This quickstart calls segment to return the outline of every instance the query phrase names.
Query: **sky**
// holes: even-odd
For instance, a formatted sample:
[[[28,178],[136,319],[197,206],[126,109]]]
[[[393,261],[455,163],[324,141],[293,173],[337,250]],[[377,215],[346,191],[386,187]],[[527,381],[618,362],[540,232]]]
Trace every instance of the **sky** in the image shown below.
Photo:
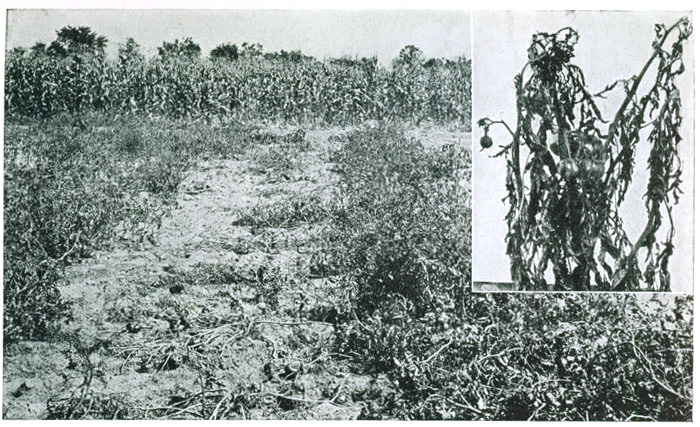
[[[412,44],[420,48],[427,57],[445,57],[470,56],[471,44],[471,20],[469,11],[383,10],[149,10],[95,10],[13,9],[7,13],[6,47],[10,49],[18,46],[29,47],[38,42],[48,43],[56,38],[55,31],[65,26],[88,26],[109,39],[108,53],[114,55],[122,42],[128,37],[133,37],[147,55],[154,55],[162,42],[189,37],[201,45],[203,56],[220,43],[230,42],[240,46],[244,41],[261,43],[265,52],[300,49],[306,54],[321,58],[347,55],[370,56],[377,55],[382,64],[388,64],[405,45]]]
[[[474,120],[485,117],[514,124],[515,114],[515,100],[513,78],[527,61],[527,51],[533,32],[552,32],[569,25],[578,31],[580,38],[572,61],[582,67],[590,91],[597,92],[616,79],[630,77],[639,71],[650,56],[654,24],[660,22],[671,26],[683,13],[675,12],[475,12],[473,17],[474,33],[473,68],[474,88]],[[506,254],[505,237],[507,230],[505,222],[507,207],[502,200],[506,195],[505,184],[505,160],[488,157],[496,152],[492,150],[474,152],[473,213],[473,281],[510,282],[509,260]],[[692,37],[684,55],[686,70],[678,81],[684,106],[682,114],[685,120],[682,135],[684,139],[680,150],[683,163],[683,194],[680,205],[674,207],[674,218],[677,232],[674,242],[676,247],[670,263],[672,291],[692,292],[693,234],[693,142],[694,93],[693,84],[693,46]],[[648,178],[646,167],[649,149],[647,144],[640,142],[632,184],[621,212],[628,234],[635,241],[646,223],[646,214],[642,200]],[[505,131],[493,126],[490,132],[496,146],[509,142]],[[610,97],[609,102],[603,105],[603,112],[609,118],[614,106],[620,103],[620,97]],[[477,143],[482,133],[475,126],[473,135]]]

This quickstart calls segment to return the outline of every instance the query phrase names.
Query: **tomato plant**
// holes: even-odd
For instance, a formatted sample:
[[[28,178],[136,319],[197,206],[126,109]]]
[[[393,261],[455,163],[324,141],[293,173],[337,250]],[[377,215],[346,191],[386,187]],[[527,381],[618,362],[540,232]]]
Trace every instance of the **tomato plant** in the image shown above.
[[[555,290],[611,290],[618,291],[651,290],[670,291],[669,257],[673,254],[674,225],[671,213],[680,195],[681,165],[678,149],[681,139],[681,96],[675,78],[684,72],[683,46],[693,32],[690,20],[686,16],[670,26],[657,23],[650,57],[639,73],[628,79],[617,80],[598,93],[588,92],[582,68],[571,62],[579,34],[567,26],[556,33],[536,33],[528,50],[528,60],[514,79],[517,104],[516,126],[512,128],[505,122],[483,118],[476,123],[487,132],[490,126],[503,125],[513,137],[495,156],[505,158],[507,165],[506,185],[509,208],[506,218],[508,226],[506,250],[511,262],[511,275],[520,290],[547,289],[545,270],[553,269]],[[632,180],[638,144],[643,140],[651,146],[648,164],[649,178],[644,196],[647,223],[639,236],[630,236],[624,229],[620,208]],[[597,103],[612,91],[620,88],[624,89],[624,97],[611,120],[604,118]],[[663,223],[668,231],[665,237],[658,236]]]

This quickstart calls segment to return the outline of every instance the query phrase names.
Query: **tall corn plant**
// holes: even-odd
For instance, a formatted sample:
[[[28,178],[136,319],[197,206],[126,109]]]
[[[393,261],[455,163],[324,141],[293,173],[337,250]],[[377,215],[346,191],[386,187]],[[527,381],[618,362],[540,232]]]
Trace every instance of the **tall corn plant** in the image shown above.
[[[342,66],[309,60],[298,63],[279,59],[245,58],[223,64],[206,61],[148,60],[142,59],[109,61],[102,56],[83,55],[65,58],[13,53],[6,59],[5,106],[9,116],[47,117],[57,113],[67,112],[78,113],[98,109],[122,113],[133,113],[191,119],[221,117],[243,120],[261,120],[345,125],[370,120],[405,120],[418,121],[426,117],[437,123],[454,122],[468,126],[470,122],[470,62],[463,60],[449,63],[433,73],[418,67],[411,72],[392,72],[377,65],[376,59],[359,61],[356,66]]]
[[[590,93],[585,84],[583,71],[571,61],[579,36],[574,29],[564,28],[554,33],[536,33],[528,50],[528,61],[514,79],[517,109],[516,125],[513,130],[504,122],[483,118],[476,123],[485,130],[481,145],[490,146],[488,131],[492,125],[503,125],[513,138],[496,156],[504,158],[507,164],[506,186],[509,209],[506,217],[508,228],[506,239],[512,278],[520,290],[547,289],[544,272],[551,267],[555,277],[554,290],[607,290],[620,291],[651,290],[670,291],[669,259],[673,252],[674,226],[672,216],[673,205],[678,203],[681,179],[681,162],[678,151],[681,121],[681,96],[675,80],[685,69],[682,58],[684,44],[693,31],[689,18],[683,18],[669,27],[657,23],[651,55],[638,74],[629,79],[616,81],[597,94]],[[637,146],[643,138],[652,147],[648,162],[649,178],[645,195],[646,226],[639,236],[630,236],[624,231],[620,208],[632,180]],[[611,121],[604,119],[595,102],[618,86],[624,87],[625,97]],[[664,222],[668,229],[665,237],[656,236]],[[643,93],[640,88],[644,80],[650,88]],[[646,137],[641,131],[646,127],[651,128]]]

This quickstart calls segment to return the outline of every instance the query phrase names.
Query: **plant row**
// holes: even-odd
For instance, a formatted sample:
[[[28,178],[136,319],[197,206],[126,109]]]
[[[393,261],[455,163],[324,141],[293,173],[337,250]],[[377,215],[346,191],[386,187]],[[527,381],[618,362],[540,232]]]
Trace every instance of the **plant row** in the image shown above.
[[[8,54],[5,69],[5,109],[8,116],[46,117],[65,112],[76,114],[95,110],[121,114],[134,113],[179,118],[202,119],[223,118],[272,122],[277,121],[334,125],[360,123],[369,120],[398,120],[416,123],[427,122],[456,124],[469,127],[471,118],[471,62],[462,58],[455,61],[439,61],[430,66],[406,65],[387,69],[370,60],[350,63],[322,62],[311,59],[296,62],[282,59],[255,58],[235,61],[134,60],[124,62],[108,60],[103,56],[82,54],[65,57],[38,55]]]

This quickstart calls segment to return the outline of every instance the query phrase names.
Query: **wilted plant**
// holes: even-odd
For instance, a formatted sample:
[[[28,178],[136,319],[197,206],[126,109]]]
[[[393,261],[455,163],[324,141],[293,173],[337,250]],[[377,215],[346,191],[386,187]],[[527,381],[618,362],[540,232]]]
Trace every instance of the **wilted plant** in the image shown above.
[[[391,129],[373,129],[349,134],[342,148],[331,157],[341,178],[332,222],[333,232],[329,234],[327,252],[332,260],[327,267],[351,278],[357,285],[353,299],[359,317],[373,313],[388,300],[407,299],[418,314],[434,309],[447,302],[459,307],[464,298],[470,274],[469,236],[470,213],[468,209],[469,193],[456,182],[460,171],[468,168],[469,155],[465,148],[455,144],[438,148],[426,148],[419,142]]]
[[[673,252],[674,225],[671,214],[680,194],[681,166],[678,149],[681,138],[681,97],[675,78],[684,71],[683,46],[692,33],[691,21],[684,17],[669,27],[657,23],[651,56],[638,74],[629,79],[616,81],[597,94],[589,93],[581,68],[571,62],[579,35],[573,28],[564,28],[554,33],[535,33],[528,52],[528,61],[515,79],[517,106],[517,122],[513,130],[505,122],[483,118],[477,122],[487,132],[491,125],[504,125],[513,138],[497,155],[506,159],[507,167],[508,214],[507,253],[511,260],[511,277],[520,289],[546,289],[545,272],[551,266],[555,279],[554,288],[558,290],[670,290],[669,259]],[[625,232],[619,210],[632,180],[637,145],[644,137],[652,148],[648,162],[649,179],[644,197],[647,220],[644,230],[636,239]],[[611,121],[605,120],[596,102],[618,86],[624,87],[625,97]],[[665,239],[656,236],[664,222],[669,227]],[[485,134],[481,145],[489,145],[490,139]],[[651,129],[646,137],[642,133],[647,126]],[[649,73],[655,63],[656,74]],[[644,93],[640,88],[650,86]]]

